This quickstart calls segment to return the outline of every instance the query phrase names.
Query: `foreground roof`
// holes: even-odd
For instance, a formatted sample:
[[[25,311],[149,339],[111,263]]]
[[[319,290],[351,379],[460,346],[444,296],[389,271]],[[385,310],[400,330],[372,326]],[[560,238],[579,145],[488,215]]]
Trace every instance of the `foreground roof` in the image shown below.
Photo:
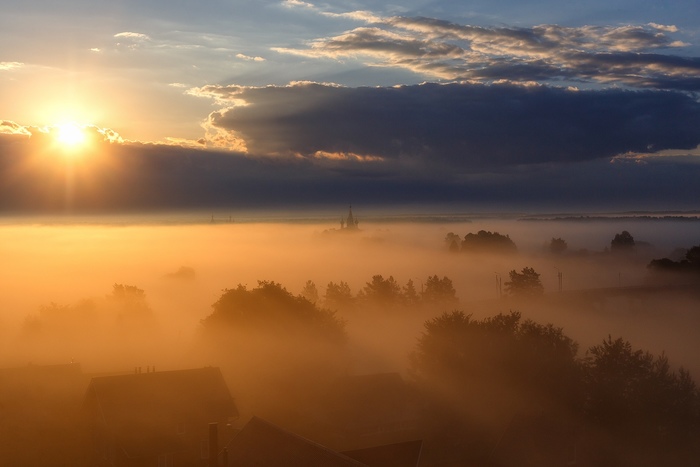
[[[252,466],[263,467],[366,467],[366,465],[319,444],[285,430],[275,425],[257,417],[253,417],[243,428],[239,434],[229,443],[229,464],[244,467]]]

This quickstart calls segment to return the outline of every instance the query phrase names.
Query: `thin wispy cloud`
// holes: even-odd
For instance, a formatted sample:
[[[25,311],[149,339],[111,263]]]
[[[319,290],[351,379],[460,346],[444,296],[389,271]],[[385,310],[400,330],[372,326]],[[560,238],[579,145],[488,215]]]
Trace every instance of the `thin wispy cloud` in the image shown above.
[[[9,71],[21,68],[25,65],[21,62],[0,62],[0,71]]]
[[[265,61],[265,58],[264,58],[260,56],[252,56],[246,55],[242,53],[238,53],[237,55],[236,53],[236,58],[247,61],[251,61],[260,62]]]

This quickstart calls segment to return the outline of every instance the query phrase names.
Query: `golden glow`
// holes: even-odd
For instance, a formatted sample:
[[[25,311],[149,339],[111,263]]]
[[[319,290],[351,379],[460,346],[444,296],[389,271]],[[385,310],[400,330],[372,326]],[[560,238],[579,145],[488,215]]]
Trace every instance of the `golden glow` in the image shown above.
[[[75,148],[83,145],[86,143],[87,139],[86,133],[82,127],[73,123],[59,125],[57,128],[57,134],[56,139],[59,144],[67,148]]]

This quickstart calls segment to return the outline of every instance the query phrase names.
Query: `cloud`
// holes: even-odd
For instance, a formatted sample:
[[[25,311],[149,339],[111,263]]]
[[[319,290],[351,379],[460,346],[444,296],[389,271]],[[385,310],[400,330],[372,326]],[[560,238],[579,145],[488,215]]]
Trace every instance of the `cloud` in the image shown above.
[[[382,17],[375,14],[370,11],[364,10],[355,10],[357,11],[345,12],[341,13],[327,12],[322,12],[321,15],[333,18],[350,19],[356,21],[360,21],[368,23],[380,23],[383,19]]]
[[[380,162],[384,161],[383,157],[362,155],[353,153],[334,152],[334,153],[323,151],[317,151],[311,155],[313,158],[321,160],[340,161],[372,162]]]
[[[397,167],[395,161],[363,162],[329,154],[319,154],[322,160],[303,158],[240,157],[208,150],[173,146],[120,143],[107,145],[75,167],[68,187],[64,167],[47,147],[38,147],[39,141],[26,138],[4,146],[0,163],[0,212],[118,212],[184,209],[287,209],[344,206],[349,202],[363,206],[437,205],[457,208],[506,206],[510,209],[544,208],[667,209],[695,208],[700,194],[700,156],[647,156],[641,164],[630,158],[621,158],[612,163],[604,159],[565,163],[530,164],[464,173],[447,170],[438,171],[409,166]]]
[[[0,120],[0,135],[18,135],[27,137],[31,136],[31,132],[24,126],[18,124],[12,121],[4,120]]]
[[[283,6],[292,8],[293,7],[297,7],[314,8],[314,5],[310,3],[299,0],[283,0],[282,4]]]
[[[113,37],[119,40],[116,45],[119,46],[123,46],[131,50],[135,50],[143,47],[145,43],[151,42],[151,37],[147,35],[142,33],[132,32],[127,32],[116,33]]]
[[[249,56],[241,53],[237,53],[239,54],[236,54],[236,59],[237,58],[248,61],[253,61],[260,62],[265,61],[265,58],[258,56]]]
[[[209,131],[235,135],[236,145],[244,144],[249,154],[296,155],[311,158],[318,153],[359,155],[379,158],[384,161],[470,171],[486,167],[588,160],[606,158],[632,151],[649,152],[672,148],[694,148],[700,141],[700,103],[684,93],[664,91],[630,91],[611,89],[602,91],[567,89],[536,85],[524,86],[509,84],[488,85],[464,83],[438,84],[433,83],[411,86],[350,88],[317,83],[301,82],[283,86],[248,87],[244,86],[206,86],[192,92],[197,95],[214,98],[221,103],[230,102],[229,106],[211,113],[207,123]]]
[[[115,38],[122,38],[131,39],[137,41],[147,41],[151,38],[147,35],[142,33],[130,32],[122,32],[114,35]]]
[[[662,31],[674,33],[678,31],[678,28],[674,25],[664,25],[651,22],[649,25],[651,27]]]
[[[347,58],[362,59],[369,65],[407,69],[432,79],[489,82],[496,80],[554,82],[565,80],[607,85],[616,84],[632,87],[700,91],[700,58],[678,56],[659,52],[672,50],[688,45],[669,36],[678,28],[656,24],[643,25],[566,27],[557,25],[541,25],[527,28],[470,26],[433,18],[415,17],[392,17],[383,19],[373,16],[374,26],[356,28],[338,35],[313,40],[305,47],[275,47],[273,51],[313,58],[327,58],[339,60]]]
[[[24,63],[20,62],[16,62],[0,61],[0,71],[9,71],[24,67]]]

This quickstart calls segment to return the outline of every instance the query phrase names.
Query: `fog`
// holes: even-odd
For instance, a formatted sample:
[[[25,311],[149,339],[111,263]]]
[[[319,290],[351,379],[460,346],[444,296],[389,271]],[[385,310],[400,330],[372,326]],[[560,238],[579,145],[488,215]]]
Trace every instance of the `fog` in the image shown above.
[[[49,224],[10,223],[0,226],[0,254],[3,259],[0,277],[3,288],[0,301],[3,342],[13,342],[27,317],[36,316],[43,305],[72,305],[86,299],[103,298],[112,291],[113,284],[133,285],[143,290],[158,322],[158,334],[184,344],[194,337],[201,320],[211,313],[211,306],[224,290],[242,284],[253,288],[259,280],[275,280],[296,296],[309,279],[315,283],[322,298],[327,283],[345,281],[356,295],[374,275],[393,276],[401,286],[411,279],[418,290],[429,275],[447,276],[452,280],[462,308],[478,316],[493,309],[493,304],[480,307],[479,302],[498,298],[497,275],[505,283],[509,271],[532,266],[540,275],[546,294],[558,292],[557,272],[562,272],[564,290],[640,285],[648,274],[646,266],[650,259],[669,256],[675,248],[694,246],[700,238],[700,223],[684,221],[520,221],[496,218],[450,223],[361,223],[361,231],[355,235],[340,235],[325,231],[338,228],[333,221],[314,223],[207,223],[204,215],[202,224],[150,224],[106,221],[100,224],[62,222]],[[482,229],[508,235],[518,247],[517,255],[449,255],[443,239],[449,231],[461,236]],[[3,352],[2,360],[5,366],[26,363],[28,356],[16,349],[31,347],[31,360],[37,363],[54,363],[71,357],[91,369],[109,368],[109,361],[100,361],[100,351],[84,349],[84,355],[68,355],[58,350],[42,355],[36,344],[14,347],[12,352]],[[631,317],[627,328],[613,319],[608,326],[602,317],[597,329],[584,325],[593,335],[583,335],[558,317],[547,314],[541,320],[555,320],[572,335],[589,343],[614,332],[640,332],[648,342],[647,333],[637,329]],[[621,230],[629,230],[637,241],[651,244],[633,258],[608,258],[595,255],[609,248],[612,237]],[[568,241],[567,256],[548,255],[548,241],[556,236]],[[659,336],[654,348],[678,347],[677,335]],[[91,329],[80,334],[89,340]],[[356,328],[351,320],[347,320],[350,331]],[[406,344],[416,337],[409,333]],[[395,362],[399,371],[404,362]],[[130,366],[147,363],[135,361]]]
[[[133,371],[137,367],[168,370],[213,366],[220,367],[243,416],[264,415],[279,422],[291,424],[290,406],[318,395],[320,382],[348,375],[396,372],[411,381],[410,358],[425,331],[424,322],[458,309],[478,321],[515,310],[537,323],[554,325],[579,345],[579,357],[608,337],[626,339],[637,348],[667,356],[672,368],[687,367],[695,380],[700,374],[700,348],[695,331],[699,323],[697,294],[669,289],[641,296],[637,290],[590,300],[576,291],[641,287],[654,283],[647,265],[652,259],[672,256],[676,248],[691,248],[700,240],[700,222],[684,220],[615,219],[601,220],[527,220],[483,216],[454,222],[361,221],[358,232],[341,231],[335,219],[306,222],[209,221],[204,214],[201,222],[144,223],[142,219],[70,220],[51,222],[6,220],[0,227],[0,285],[0,368],[78,363],[86,374],[107,374]],[[345,330],[342,342],[328,343],[311,334],[298,337],[293,330],[269,332],[246,324],[223,334],[204,324],[223,294],[242,285],[249,292],[258,289],[260,281],[274,282],[296,297],[311,280],[318,290],[317,306],[328,305]],[[404,287],[411,280],[420,298],[431,276],[450,279],[458,300],[411,306],[359,300],[377,274]],[[507,235],[517,246],[517,253],[450,252],[444,238],[450,233],[463,236],[483,230]],[[504,287],[510,273],[528,267],[538,272],[545,294],[536,300],[508,296]],[[333,307],[323,299],[328,283],[347,283],[354,299],[351,305]],[[616,254],[609,252],[614,235],[629,230],[636,242],[634,253]],[[563,238],[569,246],[563,254],[554,254],[548,249],[552,238]],[[278,384],[284,382],[284,397]]]

